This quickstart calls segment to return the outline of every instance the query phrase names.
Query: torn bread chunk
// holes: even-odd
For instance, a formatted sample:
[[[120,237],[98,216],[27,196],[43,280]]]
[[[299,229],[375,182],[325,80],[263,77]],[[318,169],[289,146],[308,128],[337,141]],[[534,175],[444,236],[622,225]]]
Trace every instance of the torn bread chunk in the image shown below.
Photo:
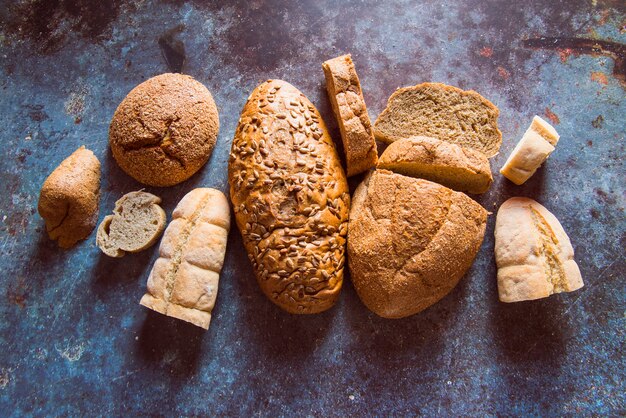
[[[574,259],[574,252],[568,236],[555,216],[539,203],[529,198],[515,197],[504,202],[498,211],[495,230],[495,256],[498,269],[497,275],[499,296],[501,302],[513,302],[543,298],[556,293],[571,292],[584,286],[580,271]]]
[[[222,192],[209,188],[199,188],[193,190],[183,197],[173,212],[172,219],[165,232],[159,248],[159,256],[150,273],[147,284],[147,291],[141,299],[140,304],[165,315],[186,321],[208,330],[217,295],[219,278],[224,260],[228,233],[230,226],[230,212],[227,200]]]
[[[517,185],[521,185],[529,179],[554,150],[559,140],[559,135],[555,129],[547,122],[538,116],[535,116],[530,126],[512,152],[500,171],[500,173]]]

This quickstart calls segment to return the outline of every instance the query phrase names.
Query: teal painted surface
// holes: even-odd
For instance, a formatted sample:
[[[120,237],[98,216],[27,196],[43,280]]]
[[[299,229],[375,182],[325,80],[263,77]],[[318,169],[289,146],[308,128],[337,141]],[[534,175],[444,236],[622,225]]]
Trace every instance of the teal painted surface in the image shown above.
[[[0,9],[0,121],[3,127],[0,154],[0,350],[0,415],[286,415],[428,415],[620,415],[626,413],[624,348],[626,323],[624,182],[625,87],[614,72],[615,57],[578,50],[533,49],[522,46],[523,40],[544,36],[564,38],[583,37],[625,44],[625,5],[615,1],[541,1],[523,5],[505,1],[413,2],[244,2],[216,4],[148,1],[58,1],[6,2]],[[338,305],[324,314],[306,317],[289,316],[268,302],[257,287],[237,229],[231,231],[214,317],[209,332],[151,312],[138,305],[157,249],[110,260],[95,248],[95,235],[66,252],[48,239],[36,208],[39,190],[48,173],[82,143],[100,158],[103,173],[100,221],[122,194],[144,187],[120,171],[107,148],[108,124],[118,103],[137,83],[181,65],[183,70],[210,88],[220,111],[221,132],[210,162],[190,180],[169,189],[145,188],[161,197],[168,217],[179,199],[194,187],[205,186],[227,191],[227,158],[239,114],[249,93],[266,78],[281,78],[295,85],[313,101],[338,140],[324,86],[321,61],[346,52],[353,53],[372,120],[381,112],[394,88],[426,81],[439,81],[478,91],[501,108],[499,124],[505,138],[499,155],[492,160],[495,181],[489,192],[477,199],[492,213],[508,197],[520,195],[536,198],[559,218],[573,243],[586,286],[581,291],[543,300],[509,305],[498,303],[493,254],[494,215],[489,220],[486,237],[473,268],[449,296],[423,313],[403,320],[383,320],[366,310],[347,279]],[[523,187],[515,186],[496,173],[535,115],[553,114],[562,141],[543,168]]]

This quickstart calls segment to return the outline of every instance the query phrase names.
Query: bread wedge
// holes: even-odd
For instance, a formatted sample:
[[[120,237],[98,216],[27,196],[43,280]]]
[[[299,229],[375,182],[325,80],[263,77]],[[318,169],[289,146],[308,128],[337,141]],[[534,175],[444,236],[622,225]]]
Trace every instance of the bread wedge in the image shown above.
[[[498,210],[495,229],[495,257],[498,269],[497,275],[499,296],[501,302],[514,302],[544,298],[556,293],[575,291],[584,286],[579,267],[574,260],[574,253],[570,240],[556,217],[540,204],[532,199],[521,197],[515,197],[504,202]]]
[[[113,215],[107,215],[98,227],[96,243],[103,253],[111,257],[123,257],[126,252],[135,253],[147,249],[156,242],[164,230],[166,221],[166,215],[163,209],[159,206],[161,199],[153,194],[141,191],[135,191],[125,195],[116,202]]]
[[[350,53],[327,61],[322,64],[325,76],[328,94],[341,134],[346,160],[347,173],[348,177],[361,173],[375,166],[377,162],[377,148],[358,77]]]
[[[415,136],[426,136],[455,143],[461,146],[478,150],[490,158],[497,154],[502,142],[502,135],[496,122],[500,112],[496,106],[475,91],[465,91],[455,87],[439,83],[424,83],[411,87],[407,87],[396,90],[388,100],[387,106],[374,123],[374,134],[376,139],[388,143],[404,138]]]
[[[426,137],[412,137],[396,141],[389,145],[380,157],[377,167],[412,177],[421,178],[441,184],[454,190],[478,194],[486,192],[493,181],[488,158],[481,152],[444,141]]]
[[[350,215],[348,231],[348,260],[352,281],[360,298],[369,309],[381,317],[390,318],[401,318],[420,312],[440,300],[452,290],[471,265],[481,245],[486,227],[487,211],[468,196],[427,180],[417,179],[383,170],[375,170],[358,187],[354,195]]]

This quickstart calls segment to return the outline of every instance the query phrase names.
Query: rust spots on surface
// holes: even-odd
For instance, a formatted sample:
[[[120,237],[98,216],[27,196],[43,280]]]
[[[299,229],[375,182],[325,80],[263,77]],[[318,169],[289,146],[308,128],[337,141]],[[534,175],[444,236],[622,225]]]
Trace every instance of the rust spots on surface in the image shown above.
[[[571,48],[563,48],[561,49],[557,49],[560,59],[562,63],[566,63],[570,56],[572,55],[573,51]]]
[[[8,301],[17,305],[21,308],[25,307],[30,288],[27,283],[25,277],[19,275],[16,280],[8,285],[6,292],[6,297]]]
[[[590,79],[603,85],[608,85],[608,79],[606,75],[604,73],[600,72],[592,72],[591,75]]]
[[[507,80],[510,76],[510,72],[503,67],[502,66],[498,66],[497,69],[498,74],[502,79]]]
[[[558,116],[548,107],[546,107],[544,112],[546,117],[554,124],[559,124],[560,122],[560,120]]]
[[[485,46],[480,49],[479,54],[484,57],[491,57],[493,54],[493,50],[491,47]]]

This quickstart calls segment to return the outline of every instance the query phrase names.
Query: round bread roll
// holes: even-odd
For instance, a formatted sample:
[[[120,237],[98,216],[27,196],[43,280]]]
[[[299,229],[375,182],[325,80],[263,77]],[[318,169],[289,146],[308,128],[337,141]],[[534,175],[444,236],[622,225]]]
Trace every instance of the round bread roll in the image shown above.
[[[369,309],[381,317],[390,318],[401,318],[420,312],[440,300],[452,290],[471,265],[482,243],[486,226],[487,212],[483,207],[464,194],[426,180],[412,178],[384,170],[376,170],[366,178],[354,193],[348,226],[348,261],[352,281],[360,298]]]
[[[147,80],[133,89],[119,105],[112,119],[109,132],[109,140],[113,156],[124,171],[141,183],[153,186],[171,186],[186,180],[199,170],[208,160],[215,145],[219,129],[219,121],[217,108],[211,94],[206,87],[191,77],[180,74],[166,73]]]

